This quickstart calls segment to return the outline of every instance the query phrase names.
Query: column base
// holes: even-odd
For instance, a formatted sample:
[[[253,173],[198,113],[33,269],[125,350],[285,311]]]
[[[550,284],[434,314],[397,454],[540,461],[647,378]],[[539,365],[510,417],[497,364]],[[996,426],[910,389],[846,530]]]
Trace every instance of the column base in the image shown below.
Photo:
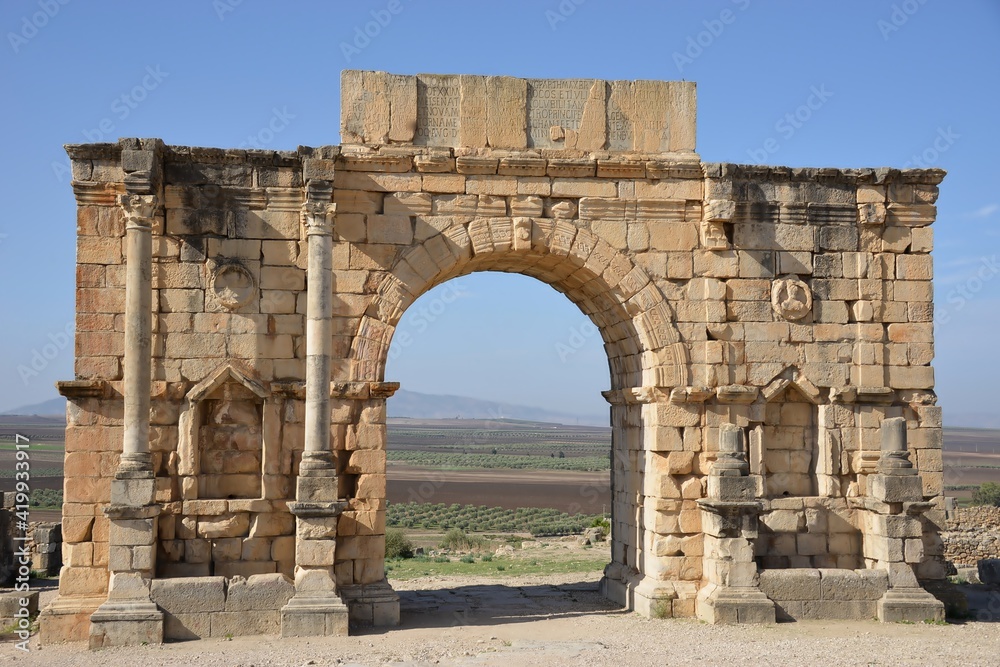
[[[708,583],[699,593],[696,604],[696,614],[700,620],[713,624],[772,624],[776,622],[774,602],[756,587],[723,587]]]
[[[350,621],[355,624],[379,627],[398,626],[400,622],[400,610],[399,597],[388,582],[384,580],[371,584],[342,586],[339,591],[348,604],[350,611]]]
[[[76,597],[60,596],[43,608],[39,616],[39,638],[42,645],[46,645],[69,642],[88,641],[91,617],[106,599],[106,597]]]
[[[632,609],[629,589],[625,582],[617,579],[610,578],[606,575],[600,580],[599,587],[599,591],[602,596],[611,601],[616,603],[625,608]]]
[[[673,608],[674,602],[677,598],[677,593],[672,583],[660,581],[646,577],[641,580],[632,590],[632,603],[631,610],[647,618],[670,618],[674,616]]]
[[[163,614],[154,602],[128,601],[126,602],[105,602],[90,616],[89,647],[92,650],[114,646],[121,646],[147,644],[158,644],[163,642]]]
[[[291,637],[344,636],[349,635],[349,609],[334,593],[313,595],[295,594],[281,610],[281,637]]]
[[[928,592],[921,588],[908,588],[904,589],[890,589],[876,602],[876,611],[878,620],[882,622],[902,622],[944,621],[945,615],[944,604]]]

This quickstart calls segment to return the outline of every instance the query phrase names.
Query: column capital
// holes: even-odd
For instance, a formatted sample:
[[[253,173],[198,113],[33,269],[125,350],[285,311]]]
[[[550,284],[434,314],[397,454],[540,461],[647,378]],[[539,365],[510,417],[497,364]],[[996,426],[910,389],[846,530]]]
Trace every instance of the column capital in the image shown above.
[[[153,217],[157,207],[157,197],[153,195],[124,194],[118,196],[117,200],[125,215],[126,229],[136,229],[142,231],[151,231],[152,227]]]
[[[331,202],[313,201],[307,200],[302,204],[301,217],[306,229],[306,236],[321,235],[328,236],[332,234],[337,205]]]

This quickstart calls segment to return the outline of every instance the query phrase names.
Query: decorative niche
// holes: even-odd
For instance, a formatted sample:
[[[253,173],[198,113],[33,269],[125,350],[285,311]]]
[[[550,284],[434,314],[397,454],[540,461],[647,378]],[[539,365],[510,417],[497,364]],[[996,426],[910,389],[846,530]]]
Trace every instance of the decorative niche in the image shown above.
[[[264,385],[230,364],[222,366],[192,388],[186,395],[180,416],[180,429],[178,446],[182,496],[184,500],[203,499],[254,499],[263,497],[262,479],[265,455],[270,443],[265,443],[266,421],[272,418],[268,409],[271,395]]]
[[[764,422],[753,428],[750,434],[750,451],[751,473],[763,475],[764,493],[766,498],[797,497],[810,497],[820,495],[818,474],[820,466],[819,390],[810,382],[795,372],[792,379],[777,379],[762,391],[764,399]]]

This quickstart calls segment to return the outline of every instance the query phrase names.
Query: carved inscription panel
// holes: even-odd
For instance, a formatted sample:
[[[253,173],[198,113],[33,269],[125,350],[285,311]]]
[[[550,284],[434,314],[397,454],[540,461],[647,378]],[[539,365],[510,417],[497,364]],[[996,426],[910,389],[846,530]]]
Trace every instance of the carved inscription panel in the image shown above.
[[[349,85],[342,98],[342,129],[351,142],[408,143],[411,129],[414,144],[424,146],[516,149],[531,148],[576,151],[608,150],[652,153],[693,151],[695,134],[695,85],[691,82],[632,81],[609,81],[597,79],[517,79],[502,76],[448,75],[423,74],[411,77],[380,72],[347,72],[343,79]]]
[[[528,81],[527,100],[529,146],[545,148],[562,148],[566,130],[578,131],[593,81],[576,79],[558,80],[539,79]]]
[[[414,145],[459,146],[460,94],[460,77],[447,75],[429,76],[418,76],[417,85],[417,126],[414,137]]]

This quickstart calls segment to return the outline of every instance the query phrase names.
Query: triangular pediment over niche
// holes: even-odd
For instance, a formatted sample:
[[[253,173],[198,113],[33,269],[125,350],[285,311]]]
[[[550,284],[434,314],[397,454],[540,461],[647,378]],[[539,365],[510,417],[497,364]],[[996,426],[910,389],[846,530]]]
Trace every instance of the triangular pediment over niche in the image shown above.
[[[766,402],[770,402],[779,398],[789,389],[793,389],[807,401],[818,406],[822,401],[821,390],[797,368],[793,366],[789,366],[780,373],[762,390],[761,394]]]
[[[227,382],[235,382],[241,385],[261,399],[266,399],[270,394],[264,384],[255,378],[252,374],[229,363],[220,366],[203,380],[190,389],[186,397],[189,401],[194,402],[203,400]]]

